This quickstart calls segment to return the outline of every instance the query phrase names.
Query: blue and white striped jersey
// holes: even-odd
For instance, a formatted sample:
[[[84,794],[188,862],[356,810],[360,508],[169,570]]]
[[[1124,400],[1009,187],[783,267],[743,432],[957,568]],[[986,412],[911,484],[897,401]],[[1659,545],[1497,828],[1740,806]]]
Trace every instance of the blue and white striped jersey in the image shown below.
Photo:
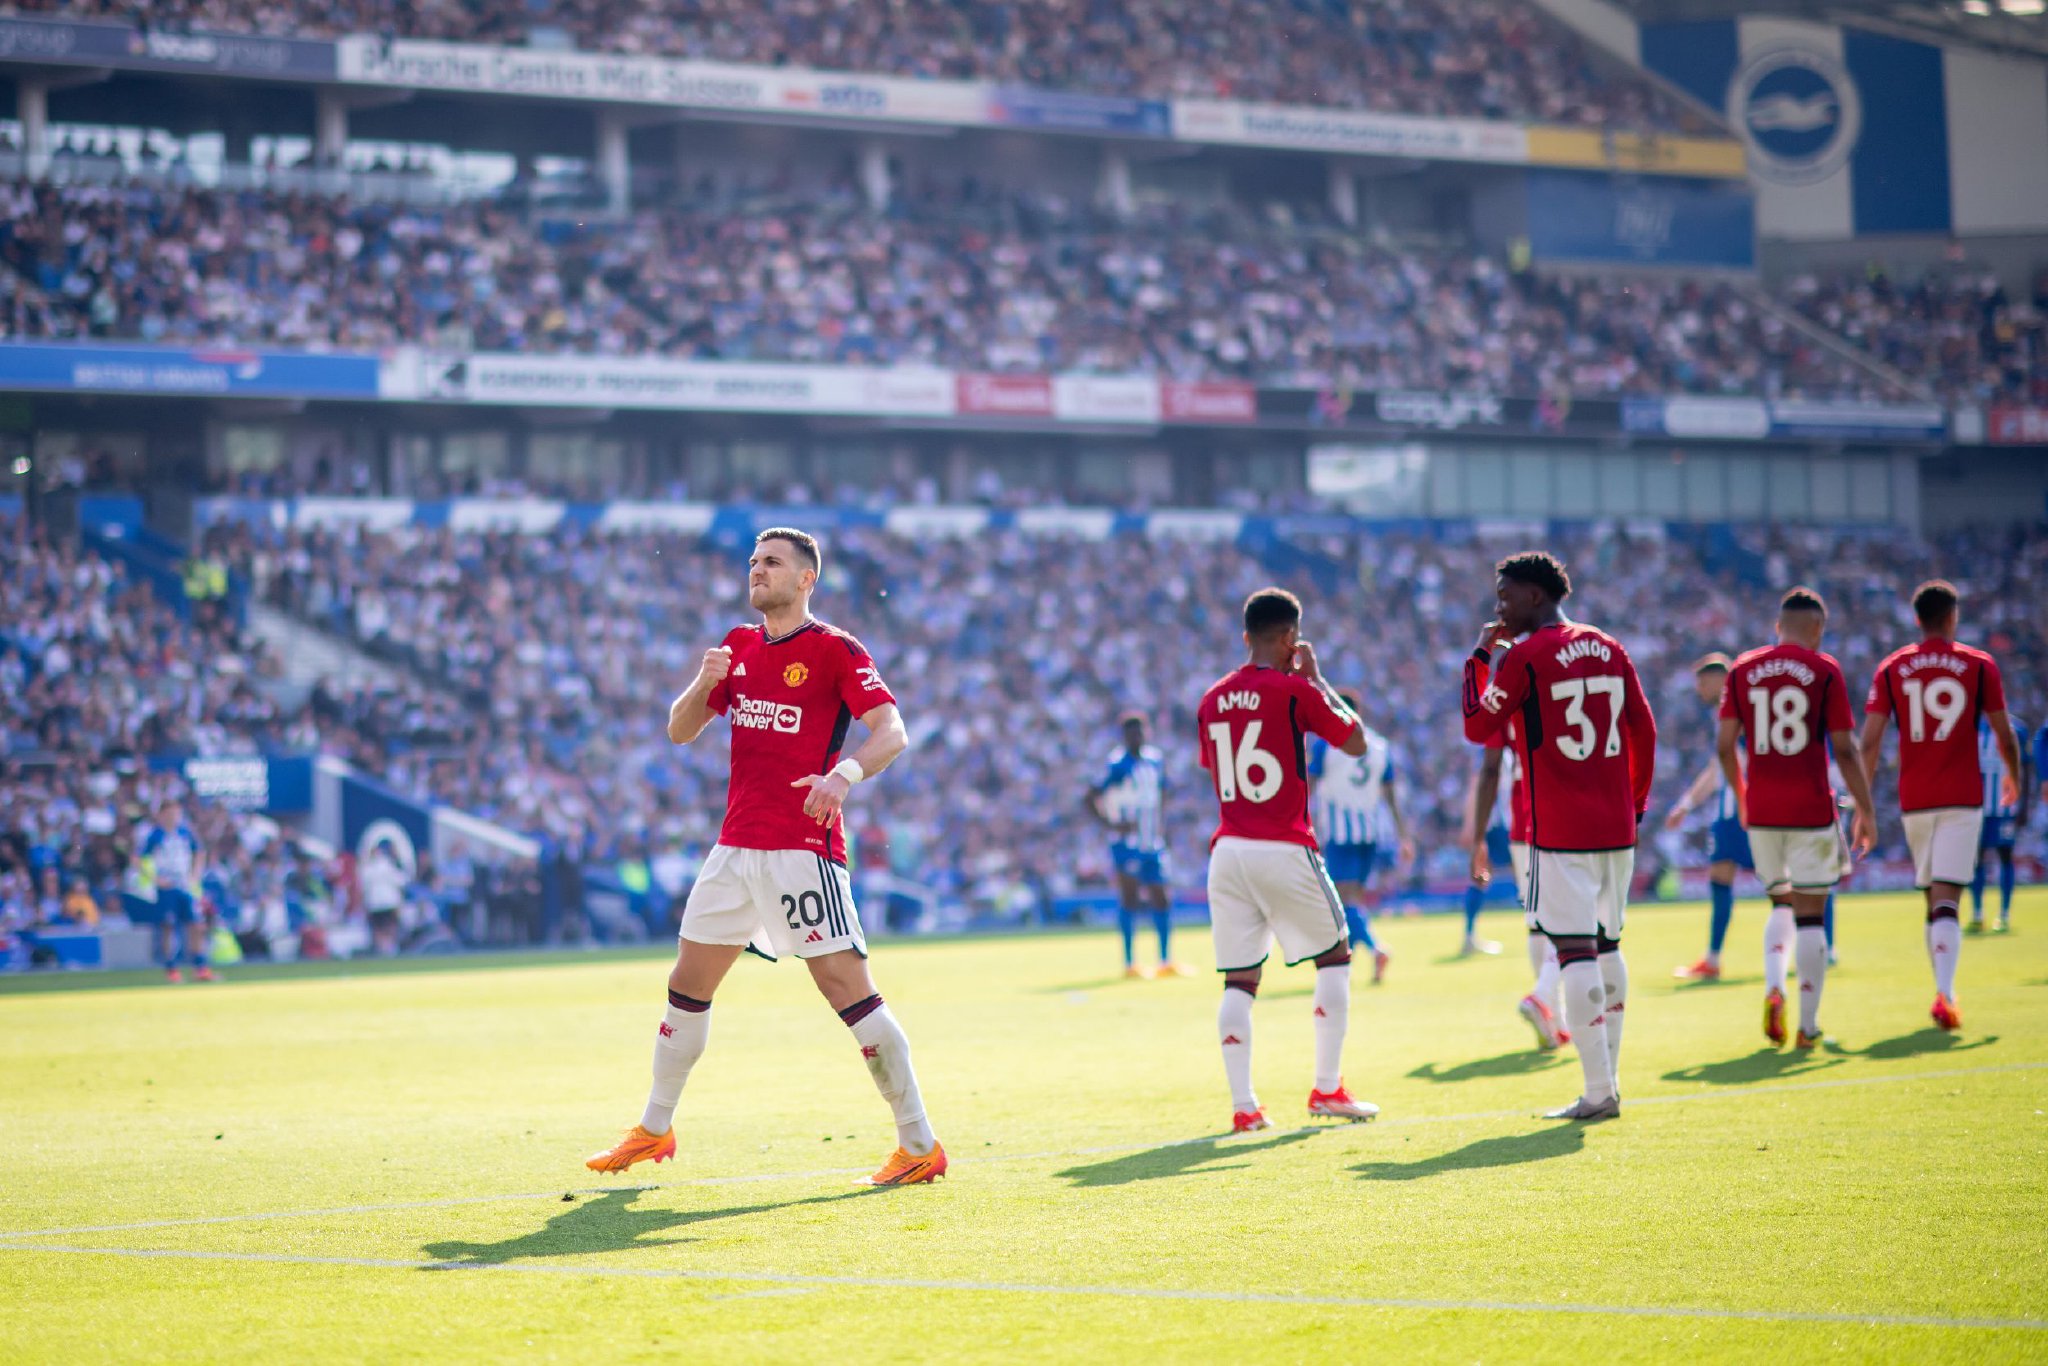
[[[1311,819],[1318,837],[1325,845],[1377,843],[1392,836],[1391,817],[1385,808],[1387,786],[1395,776],[1389,739],[1369,727],[1363,727],[1367,751],[1361,756],[1350,756],[1320,740],[1311,741],[1309,772],[1314,781],[1311,800]]]
[[[169,831],[160,826],[152,826],[142,843],[141,852],[152,860],[156,886],[176,890],[192,890],[193,872],[200,846],[198,840],[186,826],[181,824]]]
[[[1988,722],[1980,716],[1978,723],[1978,756],[1983,775],[1983,810],[1986,816],[2008,818],[2018,815],[2018,806],[2001,800],[2000,796],[2005,767],[1996,739]],[[2029,733],[2021,721],[2009,715],[2019,751],[2023,758],[2027,753]]]
[[[1133,821],[1135,827],[1129,834],[1117,833],[1112,842],[1140,852],[1160,851],[1166,847],[1163,816],[1165,784],[1163,757],[1158,749],[1147,744],[1133,753],[1119,745],[1109,756],[1104,774],[1095,786],[1103,813],[1113,822]]]
[[[1714,763],[1716,785],[1713,802],[1712,818],[1715,822],[1736,821],[1740,816],[1740,805],[1734,790],[1729,784],[1717,758]],[[1719,718],[1717,713],[1710,713],[1708,720],[1709,734],[1718,736]],[[1746,753],[1738,749],[1738,762],[1746,768]]]

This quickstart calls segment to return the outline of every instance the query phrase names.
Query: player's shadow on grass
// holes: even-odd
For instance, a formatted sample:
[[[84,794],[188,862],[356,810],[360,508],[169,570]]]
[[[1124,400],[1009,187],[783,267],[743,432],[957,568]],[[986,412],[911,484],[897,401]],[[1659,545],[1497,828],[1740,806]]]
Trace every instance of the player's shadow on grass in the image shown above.
[[[1577,1154],[1584,1148],[1586,1125],[1568,1124],[1537,1131],[1477,1140],[1462,1147],[1410,1162],[1372,1161],[1352,1167],[1362,1181],[1409,1181],[1455,1171],[1513,1166]]]
[[[1439,1083],[1455,1083],[1474,1079],[1519,1076],[1541,1072],[1562,1064],[1565,1058],[1559,1052],[1540,1052],[1525,1049],[1488,1058],[1474,1060],[1442,1068],[1433,1062],[1423,1064],[1407,1074],[1410,1078]]]
[[[1855,1056],[1879,1061],[1897,1060],[1926,1055],[1943,1055],[1994,1045],[2000,1040],[1998,1035],[1988,1035],[1964,1043],[1958,1035],[1929,1026],[1894,1038],[1877,1041],[1856,1052]]]
[[[1711,991],[1717,988],[1759,985],[1764,980],[1760,975],[1750,976],[1724,975],[1718,978],[1706,979],[1690,979],[1675,981],[1671,985],[1674,991],[1683,992],[1699,990]]]
[[[794,1200],[710,1209],[634,1208],[634,1202],[647,1191],[624,1188],[579,1203],[549,1219],[543,1227],[496,1243],[445,1241],[424,1245],[423,1251],[441,1265],[430,1269],[437,1270],[500,1264],[526,1258],[554,1258],[669,1246],[695,1241],[690,1238],[658,1238],[651,1235],[714,1220],[861,1198],[875,1192],[866,1189]]]
[[[1810,1075],[1842,1064],[1847,1059],[1838,1055],[1823,1055],[1797,1050],[1762,1048],[1751,1054],[1679,1069],[1663,1074],[1663,1080],[1718,1085],[1737,1085]]]
[[[1142,1181],[1236,1170],[1248,1164],[1241,1161],[1225,1161],[1298,1143],[1312,1136],[1315,1131],[1301,1130],[1258,1141],[1238,1141],[1217,1137],[1173,1143],[1141,1152],[1063,1170],[1055,1175],[1069,1179],[1075,1187],[1089,1188],[1121,1185]]]

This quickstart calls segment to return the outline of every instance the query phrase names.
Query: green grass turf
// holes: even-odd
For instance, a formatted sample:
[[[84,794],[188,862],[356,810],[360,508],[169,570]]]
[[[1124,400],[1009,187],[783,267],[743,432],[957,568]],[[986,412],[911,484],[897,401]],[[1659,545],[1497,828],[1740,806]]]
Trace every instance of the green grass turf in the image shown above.
[[[1907,897],[1846,899],[1824,1019],[1836,1045],[1814,1056],[1766,1050],[1758,1030],[1760,902],[1740,904],[1726,984],[1682,987],[1667,974],[1702,946],[1704,910],[1645,910],[1633,918],[1623,1120],[1584,1130],[1533,1118],[1578,1093],[1576,1062],[1537,1054],[1511,1005],[1526,987],[1519,918],[1489,917],[1502,958],[1453,962],[1453,919],[1387,921],[1396,964],[1385,987],[1356,986],[1347,1069],[1354,1091],[1386,1107],[1378,1124],[1298,1130],[1312,1059],[1307,970],[1273,970],[1256,1009],[1257,1080],[1277,1130],[1234,1140],[1213,1137],[1229,1112],[1214,1040],[1215,978],[1123,983],[1105,934],[878,945],[877,978],[912,1037],[926,1098],[955,1166],[940,1186],[862,1194],[848,1184],[893,1146],[887,1115],[847,1037],[795,964],[742,963],[719,996],[710,1048],[683,1099],[680,1161],[605,1180],[580,1165],[638,1114],[664,969],[647,955],[320,976],[0,995],[0,1361],[185,1360],[1220,1360],[1788,1360],[1792,1355],[1967,1362],[2048,1359],[2048,894],[2025,891],[2014,937],[1965,943],[1960,1036],[1931,1031],[1920,917]],[[1183,957],[1207,965],[1206,939],[1185,935]],[[1728,1318],[1620,1311],[1735,1310]]]

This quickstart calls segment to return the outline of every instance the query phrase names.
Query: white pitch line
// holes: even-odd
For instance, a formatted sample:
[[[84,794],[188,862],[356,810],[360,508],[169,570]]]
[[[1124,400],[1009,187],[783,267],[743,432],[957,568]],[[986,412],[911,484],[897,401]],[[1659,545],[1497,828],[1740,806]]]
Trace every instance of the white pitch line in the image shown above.
[[[114,1224],[0,1232],[0,1240],[71,1236],[428,1209],[560,1198],[552,1191],[365,1204],[292,1211],[271,1211]],[[2048,1062],[2021,1062],[1969,1068],[1938,1069],[1881,1077],[1843,1078],[1791,1083],[1720,1087],[1703,1091],[1630,1099],[1625,1108],[1826,1089],[1896,1084],[2000,1073],[2048,1069]],[[573,1195],[602,1195],[624,1190],[646,1191],[812,1179],[865,1174],[867,1167],[808,1170],[694,1178],[667,1183],[571,1188]],[[1216,1141],[1225,1136],[1203,1135],[1161,1144],[1123,1144],[1031,1153],[978,1155],[970,1160],[975,1165],[1059,1160],[1144,1152]],[[1374,1128],[1410,1127],[1531,1117],[1528,1109],[1501,1110],[1376,1120]],[[1338,1132],[1349,1126],[1320,1125],[1273,1133],[1265,1141],[1297,1135]]]
[[[1024,1282],[984,1281],[522,1263],[478,1263],[272,1253],[246,1253],[172,1249],[93,1248],[68,1245],[0,1243],[0,1251],[220,1262],[434,1271],[474,1271],[542,1275],[756,1284],[786,1287],[942,1291],[987,1294],[1429,1311],[1515,1313],[1857,1325],[1871,1327],[1923,1327],[2035,1331],[2048,1330],[2048,1319],[1975,1317],[1645,1305],[1574,1304],[1480,1299],[1398,1298],[1104,1285],[1061,1285]]]

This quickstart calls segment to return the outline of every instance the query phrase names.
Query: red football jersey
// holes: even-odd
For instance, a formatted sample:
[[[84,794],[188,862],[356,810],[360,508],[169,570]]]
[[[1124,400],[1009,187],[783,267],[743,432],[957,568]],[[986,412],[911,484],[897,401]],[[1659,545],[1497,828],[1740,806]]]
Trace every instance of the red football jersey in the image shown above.
[[[1476,653],[1466,663],[1462,701],[1466,738],[1482,745],[1513,723],[1530,809],[1530,843],[1542,849],[1585,852],[1633,847],[1654,775],[1656,723],[1628,655],[1616,640],[1591,626],[1565,621],[1539,629],[1509,648],[1496,671]]]
[[[827,773],[839,760],[851,720],[894,700],[866,650],[852,635],[813,619],[785,636],[770,639],[761,625],[734,628],[720,643],[734,653],[729,677],[712,690],[708,704],[717,715],[729,715],[733,729],[727,807],[718,842],[736,848],[812,851],[836,862],[845,862],[846,845],[842,819],[823,827],[801,810],[810,789],[791,786],[800,776]]]
[[[1306,737],[1312,733],[1341,748],[1359,723],[1334,709],[1317,686],[1294,674],[1249,663],[1210,686],[1198,708],[1200,763],[1210,771],[1221,809],[1220,824],[1212,840],[1226,836],[1292,843],[1319,849],[1309,813]]]
[[[1720,717],[1737,721],[1744,738],[1748,829],[1814,829],[1833,826],[1839,817],[1830,778],[1828,736],[1853,728],[1845,680],[1836,659],[1791,642],[1745,652],[1734,661],[1720,707]]]
[[[1983,799],[1983,780],[1978,754],[1978,722],[1981,716],[2007,710],[1999,668],[1989,653],[1957,643],[1931,637],[1892,654],[1876,670],[1865,711],[1895,718],[1900,732],[1900,795],[1902,811],[1979,806]]]

